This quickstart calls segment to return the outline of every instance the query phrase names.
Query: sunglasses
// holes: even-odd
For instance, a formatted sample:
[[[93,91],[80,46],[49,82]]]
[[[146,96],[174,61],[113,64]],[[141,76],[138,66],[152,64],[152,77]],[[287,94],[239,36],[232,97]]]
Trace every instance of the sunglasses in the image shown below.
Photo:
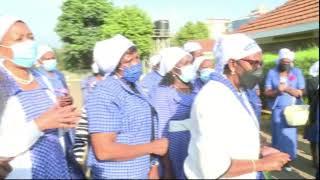
[[[263,62],[258,60],[253,60],[245,59],[241,59],[239,60],[244,61],[248,63],[252,66],[255,67],[259,66],[263,66]]]

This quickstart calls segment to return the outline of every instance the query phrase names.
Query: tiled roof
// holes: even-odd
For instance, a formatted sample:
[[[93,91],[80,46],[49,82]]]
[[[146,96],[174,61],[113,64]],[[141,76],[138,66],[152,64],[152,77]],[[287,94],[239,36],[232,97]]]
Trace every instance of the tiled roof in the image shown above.
[[[263,15],[255,20],[247,24],[241,26],[237,32],[254,32],[263,31],[271,29],[275,29],[292,26],[294,25],[312,22],[319,22],[319,0],[289,0],[289,1],[272,11]]]

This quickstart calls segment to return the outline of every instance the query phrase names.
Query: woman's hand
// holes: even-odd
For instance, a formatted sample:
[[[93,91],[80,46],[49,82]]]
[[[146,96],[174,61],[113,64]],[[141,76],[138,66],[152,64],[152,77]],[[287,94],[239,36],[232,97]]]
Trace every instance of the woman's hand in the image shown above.
[[[11,166],[9,165],[9,161],[12,159],[8,160],[1,160],[0,158],[0,179],[5,179],[6,177],[12,170]]]
[[[160,179],[158,170],[158,166],[151,166],[150,170],[148,174],[149,179]]]
[[[289,155],[285,153],[279,152],[275,153],[273,153],[268,155],[257,161],[256,160],[256,165],[257,171],[281,171],[282,167],[290,161]]]
[[[267,156],[271,154],[277,153],[281,152],[279,150],[272,147],[267,146],[263,146],[261,149],[261,154],[263,157]]]
[[[80,119],[81,115],[81,113],[76,111],[76,107],[70,106],[60,107],[59,105],[55,105],[47,111],[45,112],[38,118],[35,121],[41,131],[48,130],[46,129],[65,128],[74,128]]]
[[[161,138],[163,139],[159,139],[152,141],[152,150],[151,148],[152,154],[153,154],[157,155],[162,156],[166,154],[168,150],[169,143],[167,138]]]
[[[58,101],[61,108],[62,107],[69,106],[73,104],[73,100],[72,96],[71,96],[68,94],[65,96],[58,97]]]

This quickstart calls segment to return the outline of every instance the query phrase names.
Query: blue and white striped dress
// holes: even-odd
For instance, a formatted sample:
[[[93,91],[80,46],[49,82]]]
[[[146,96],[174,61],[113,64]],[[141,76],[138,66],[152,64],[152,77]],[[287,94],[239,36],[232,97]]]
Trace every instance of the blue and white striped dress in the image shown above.
[[[151,143],[152,135],[152,120],[154,120],[151,111],[151,106],[146,97],[141,94],[141,90],[137,89],[139,93],[135,92],[129,88],[128,84],[114,76],[108,76],[106,79],[100,82],[89,96],[85,105],[87,112],[90,134],[99,133],[117,133],[117,143],[132,145]],[[88,166],[91,167],[92,175],[92,179],[147,179],[150,168],[150,155],[141,156],[131,160],[125,161],[110,161],[112,160],[101,161],[97,160],[91,146],[89,150]]]
[[[38,139],[38,141],[30,148],[32,165],[32,179],[69,179],[70,177],[68,170],[67,162],[64,155],[63,149],[60,144],[58,136],[58,131],[59,130],[55,129],[45,131],[44,135]],[[37,82],[38,82],[40,87],[34,90],[24,91],[19,87],[8,73],[0,66],[0,76],[4,77],[8,80],[7,85],[1,85],[1,87],[7,88],[7,92],[9,92],[9,96],[17,96],[26,116],[26,121],[32,121],[37,118],[43,113],[49,109],[54,103],[47,93],[48,88],[42,79],[39,73],[33,73]]]
[[[150,95],[150,94],[153,90],[153,89],[157,87],[162,79],[162,77],[159,73],[155,71],[151,71],[150,73],[146,74],[146,75],[141,81],[141,85],[142,89],[146,94]]]
[[[178,179],[186,179],[183,169],[183,163],[187,156],[188,152],[188,147],[190,140],[190,132],[186,130],[187,131],[173,132],[169,132],[169,121],[179,121],[191,118],[190,115],[191,107],[195,96],[194,92],[189,94],[177,92],[174,88],[162,86],[158,86],[154,91],[151,96],[153,104],[155,107],[158,114],[159,122],[159,137],[168,137],[169,141],[169,158],[171,162],[175,177]]]

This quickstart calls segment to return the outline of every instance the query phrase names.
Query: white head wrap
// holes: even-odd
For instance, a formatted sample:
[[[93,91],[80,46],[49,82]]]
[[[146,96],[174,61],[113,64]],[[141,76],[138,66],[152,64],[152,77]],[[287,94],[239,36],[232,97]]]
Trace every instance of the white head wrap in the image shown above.
[[[215,56],[215,71],[222,74],[224,69],[224,65],[228,64],[229,60],[240,60],[240,59],[256,53],[258,52],[262,52],[261,48],[259,46],[255,41],[244,34],[233,34],[229,35],[226,35],[221,37],[217,40],[213,50],[213,52]]]
[[[160,63],[160,62],[162,58],[163,57],[159,54],[156,54],[152,56],[151,57],[149,61],[149,62],[152,67],[155,66]]]
[[[173,69],[178,62],[184,57],[188,55],[191,57],[191,56],[189,53],[178,47],[169,47],[171,48],[166,48],[160,51],[160,55],[162,56],[162,60],[160,61],[160,65],[159,74],[163,76],[164,76]]]
[[[319,74],[319,61],[315,62],[310,68],[309,71],[309,75],[314,76],[312,77],[317,77]]]
[[[292,62],[294,61],[295,57],[295,53],[292,51],[286,48],[283,48],[279,50],[278,56],[279,56],[277,60],[276,64],[279,64],[280,60],[284,59],[288,59]]]
[[[130,47],[135,46],[135,44],[124,36],[118,34],[112,38],[97,42],[95,45],[93,52],[93,56],[94,62],[96,62],[99,68],[105,72],[107,76],[108,75],[113,72],[119,63],[123,55]]]
[[[183,49],[188,52],[190,53],[196,51],[201,50],[202,48],[200,44],[196,42],[188,42],[184,44]]]
[[[22,21],[22,20],[16,17],[10,16],[0,16],[0,42],[1,42],[4,36],[13,24],[17,22],[18,21]]]
[[[99,73],[99,69],[98,65],[94,62],[91,66],[92,72],[96,74]]]
[[[207,60],[209,59],[203,56],[199,56],[201,57],[197,57],[194,61],[193,65],[196,71],[198,71],[202,63],[206,60]]]
[[[48,52],[54,52],[52,48],[47,45],[43,44],[41,45],[39,45],[37,51],[38,49],[37,54],[37,59],[39,60],[42,56]]]

